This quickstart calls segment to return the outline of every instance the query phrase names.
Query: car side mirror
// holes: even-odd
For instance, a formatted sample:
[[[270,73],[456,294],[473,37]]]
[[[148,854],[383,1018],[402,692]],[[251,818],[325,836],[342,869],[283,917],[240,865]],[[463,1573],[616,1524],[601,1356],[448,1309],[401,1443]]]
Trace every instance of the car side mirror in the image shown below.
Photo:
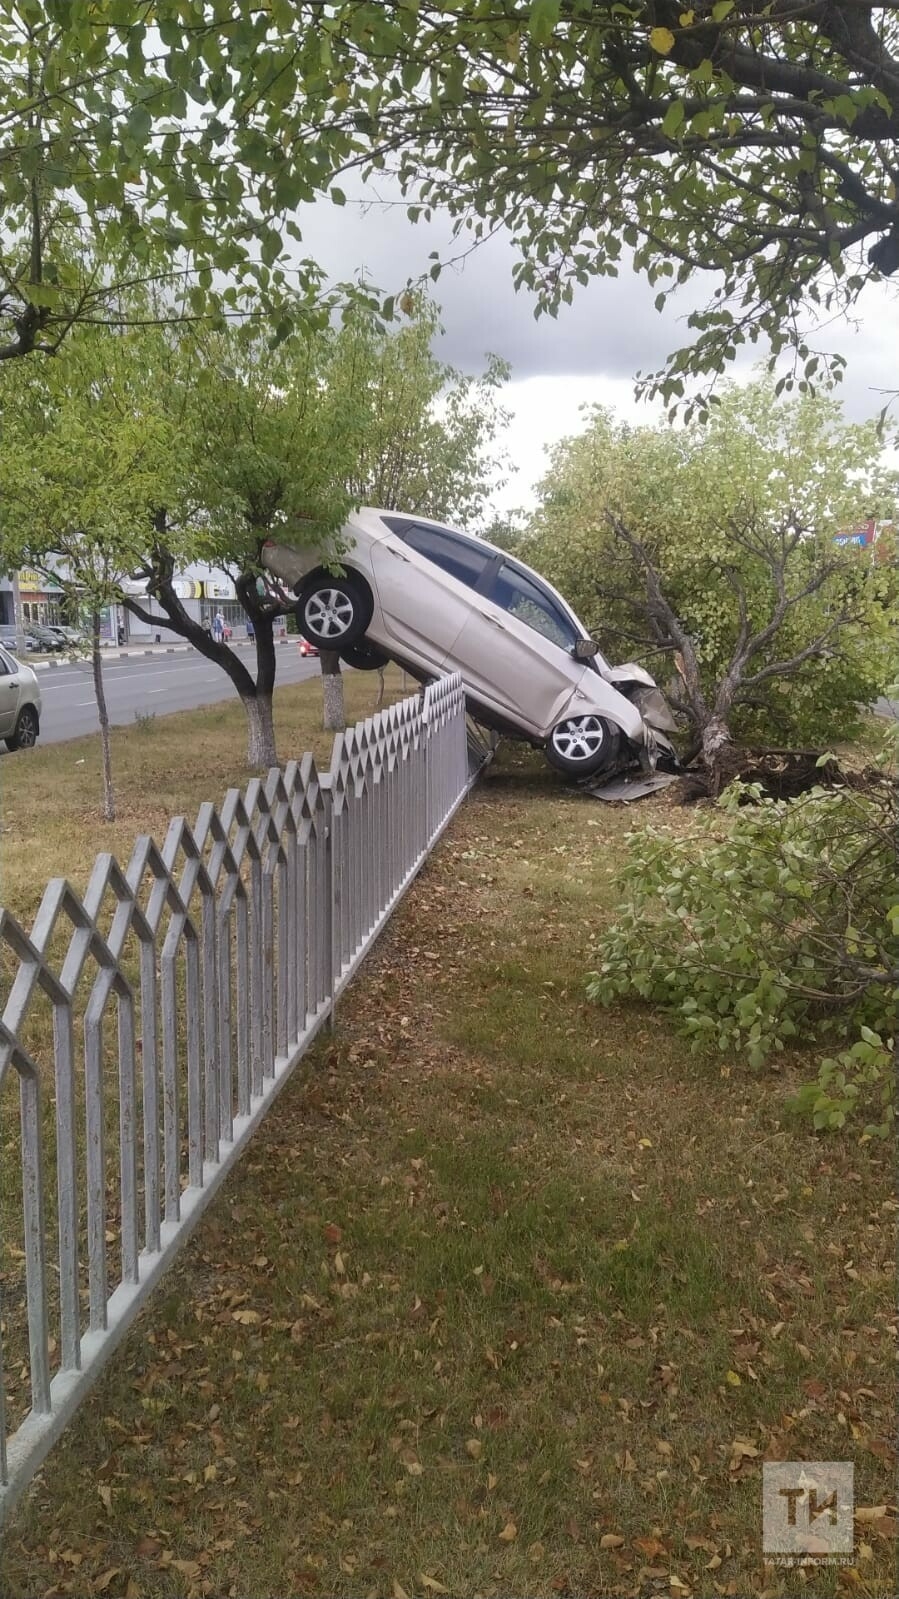
[[[576,660],[581,661],[587,661],[593,659],[599,652],[599,646],[598,642],[589,638],[577,640],[573,648],[573,655]]]

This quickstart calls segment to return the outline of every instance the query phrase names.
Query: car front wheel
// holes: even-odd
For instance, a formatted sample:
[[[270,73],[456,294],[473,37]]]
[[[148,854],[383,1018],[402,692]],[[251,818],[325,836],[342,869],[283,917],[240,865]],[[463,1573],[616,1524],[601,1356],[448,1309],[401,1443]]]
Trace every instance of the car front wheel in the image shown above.
[[[361,638],[371,618],[372,608],[371,597],[363,583],[350,576],[339,578],[326,574],[312,580],[301,591],[297,608],[297,622],[300,633],[318,649],[335,650],[342,653]]]
[[[553,729],[545,749],[546,758],[554,768],[570,776],[583,778],[596,775],[613,766],[617,759],[621,736],[619,730],[597,715],[586,715],[567,719]]]
[[[7,748],[12,751],[33,747],[37,739],[39,726],[37,714],[33,707],[25,706],[20,712],[13,733],[6,740]]]

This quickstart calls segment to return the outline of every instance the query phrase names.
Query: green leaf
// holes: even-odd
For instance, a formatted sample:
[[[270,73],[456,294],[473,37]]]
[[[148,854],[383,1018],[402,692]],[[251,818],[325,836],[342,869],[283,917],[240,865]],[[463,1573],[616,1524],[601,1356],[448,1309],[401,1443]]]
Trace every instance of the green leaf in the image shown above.
[[[685,108],[682,100],[678,99],[670,104],[661,125],[663,133],[669,137],[675,137],[685,122]]]
[[[549,42],[560,19],[561,0],[531,0],[528,22],[529,32],[535,43],[542,44]]]

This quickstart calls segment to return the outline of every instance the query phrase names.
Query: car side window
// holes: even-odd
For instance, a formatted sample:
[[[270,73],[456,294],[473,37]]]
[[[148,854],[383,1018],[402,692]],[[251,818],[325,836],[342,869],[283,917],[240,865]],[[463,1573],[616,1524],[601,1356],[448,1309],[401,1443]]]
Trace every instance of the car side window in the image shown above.
[[[0,649],[0,676],[10,675],[15,672],[16,668],[12,660],[3,649]]]
[[[579,637],[578,631],[550,594],[545,592],[536,582],[507,562],[502,562],[487,594],[488,599],[563,649],[571,650]]]
[[[400,535],[406,544],[441,569],[468,587],[474,588],[491,562],[495,559],[493,551],[480,551],[470,542],[438,529],[421,524],[413,524],[403,529]]]

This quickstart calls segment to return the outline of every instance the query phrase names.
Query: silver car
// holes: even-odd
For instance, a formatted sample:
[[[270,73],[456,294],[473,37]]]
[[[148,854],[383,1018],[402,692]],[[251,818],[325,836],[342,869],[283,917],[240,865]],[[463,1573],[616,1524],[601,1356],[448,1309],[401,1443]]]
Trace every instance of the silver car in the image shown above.
[[[37,675],[31,668],[22,664],[0,645],[0,738],[4,739],[10,751],[34,746],[39,734],[42,703]]]
[[[675,727],[670,709],[652,677],[636,664],[612,668],[561,595],[530,567],[486,541],[426,518],[363,507],[344,526],[328,569],[319,550],[306,550],[271,541],[263,549],[262,564],[296,595],[299,633],[319,649],[338,651],[351,667],[374,667],[391,658],[421,680],[459,670],[473,717],[485,725],[543,747],[549,763],[567,774],[583,778],[612,773],[637,759],[646,770],[676,758],[666,733]]]

